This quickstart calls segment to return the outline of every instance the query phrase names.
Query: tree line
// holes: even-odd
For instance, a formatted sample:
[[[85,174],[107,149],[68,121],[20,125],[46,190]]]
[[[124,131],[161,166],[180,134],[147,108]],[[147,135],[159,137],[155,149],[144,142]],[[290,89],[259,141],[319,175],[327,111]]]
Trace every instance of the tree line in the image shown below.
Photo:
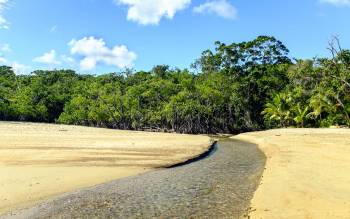
[[[269,36],[260,36],[253,40],[246,42],[226,44],[217,41],[215,51],[207,50],[191,66],[192,71],[171,68],[166,65],[157,65],[150,71],[138,71],[126,70],[122,72],[99,75],[82,75],[70,70],[35,71],[28,75],[16,75],[9,66],[0,66],[0,120],[58,123],[133,130],[149,130],[188,133],[233,133],[270,128],[291,126],[302,127],[327,127],[333,125],[350,126],[350,51],[341,48],[336,40],[330,44],[331,58],[316,58],[312,60],[292,60],[289,56],[289,51],[281,41]]]

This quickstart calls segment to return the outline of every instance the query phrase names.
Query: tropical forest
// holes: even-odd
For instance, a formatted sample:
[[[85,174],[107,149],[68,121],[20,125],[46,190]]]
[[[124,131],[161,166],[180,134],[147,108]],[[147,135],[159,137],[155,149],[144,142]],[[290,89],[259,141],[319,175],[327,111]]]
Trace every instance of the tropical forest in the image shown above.
[[[324,48],[329,50],[329,56],[310,59],[298,59],[290,56],[288,48],[278,39],[268,36],[260,36],[251,41],[228,44],[215,41],[215,49],[206,51],[185,70],[165,65],[157,65],[150,71],[137,71],[125,68],[122,72],[101,74],[80,74],[72,70],[65,69],[49,70],[37,70],[29,74],[15,74],[10,66],[0,66],[0,120],[67,124],[129,130],[143,130],[197,134],[220,133],[234,133],[283,127],[313,127],[350,126],[350,50],[342,48],[339,41],[336,37]]]

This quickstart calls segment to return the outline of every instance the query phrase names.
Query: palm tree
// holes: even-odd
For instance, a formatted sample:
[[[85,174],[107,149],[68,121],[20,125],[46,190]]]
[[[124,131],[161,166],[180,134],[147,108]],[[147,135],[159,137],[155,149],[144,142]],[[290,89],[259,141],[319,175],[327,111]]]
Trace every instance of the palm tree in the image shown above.
[[[301,108],[300,103],[298,103],[295,109],[296,109],[295,114],[296,112],[296,115],[293,120],[295,121],[298,127],[300,127],[304,128],[304,125],[305,119],[309,117],[307,113],[308,113],[309,109],[309,107],[307,106],[303,109]]]
[[[262,114],[266,120],[276,122],[282,127],[286,127],[291,119],[291,114],[289,104],[291,102],[291,98],[286,94],[284,93],[280,93],[282,94],[277,94],[272,100],[272,101],[266,104],[265,107],[264,112],[263,110]]]
[[[318,119],[322,120],[322,114],[325,112],[330,113],[334,111],[334,105],[331,100],[328,96],[320,92],[318,92],[318,93],[312,96],[309,104],[312,110],[307,116],[315,119],[320,118]],[[333,105],[333,109],[332,107]]]

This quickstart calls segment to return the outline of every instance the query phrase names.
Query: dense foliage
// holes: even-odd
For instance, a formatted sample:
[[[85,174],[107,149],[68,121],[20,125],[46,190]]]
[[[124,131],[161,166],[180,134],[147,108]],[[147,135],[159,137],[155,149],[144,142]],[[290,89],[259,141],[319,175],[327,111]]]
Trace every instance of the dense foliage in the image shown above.
[[[128,71],[97,76],[91,75],[80,75],[71,70],[36,71],[29,75],[15,75],[11,67],[0,66],[0,120],[47,122],[138,130],[174,131],[185,133],[214,133],[223,132],[230,133],[276,127],[296,126],[301,127],[321,127],[333,125],[343,125],[350,126],[350,51],[331,47],[332,58],[322,58],[311,60],[297,60],[293,63],[288,55],[289,51],[281,42],[272,37],[261,36],[252,41],[227,45],[217,41],[215,51],[206,50],[193,65],[194,73],[187,70],[172,69],[164,65],[155,66],[150,72],[134,72]]]

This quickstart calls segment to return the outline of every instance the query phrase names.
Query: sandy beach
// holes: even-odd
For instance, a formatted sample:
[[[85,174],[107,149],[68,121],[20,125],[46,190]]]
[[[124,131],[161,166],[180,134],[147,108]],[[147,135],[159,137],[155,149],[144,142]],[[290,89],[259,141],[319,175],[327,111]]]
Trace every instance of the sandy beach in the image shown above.
[[[68,193],[55,197],[30,208],[12,212],[6,215],[0,215],[0,219],[37,219],[60,218],[179,218],[224,218],[237,219],[246,214],[251,199],[259,183],[265,164],[265,156],[256,145],[245,142],[235,140],[221,139],[214,148],[215,152],[209,156],[191,163],[173,168],[161,169],[145,173],[141,175],[125,178]]]
[[[0,122],[0,213],[19,208],[27,207],[56,195],[99,184],[116,179],[139,174],[156,168],[160,168],[181,162],[197,156],[207,150],[212,143],[209,137],[201,136],[124,131],[72,126],[25,123],[16,123]]]
[[[350,218],[350,129],[280,129],[261,132],[257,132],[242,134],[234,137],[234,138],[258,144],[267,157],[267,162],[261,184],[257,190],[252,201],[250,217],[260,219],[281,219],[285,218],[292,219],[304,218],[311,219],[346,218]]]

